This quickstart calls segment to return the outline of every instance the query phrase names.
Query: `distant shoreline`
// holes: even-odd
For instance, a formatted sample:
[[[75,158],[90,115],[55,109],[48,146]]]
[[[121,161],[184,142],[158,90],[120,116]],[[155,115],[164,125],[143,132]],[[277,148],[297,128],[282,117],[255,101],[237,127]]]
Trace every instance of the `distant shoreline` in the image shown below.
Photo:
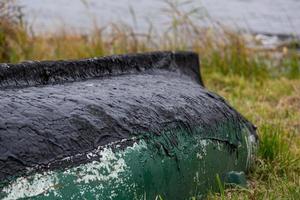
[[[26,21],[31,25],[34,32],[38,33],[59,31],[61,27],[78,32],[88,32],[95,24],[101,27],[111,23],[124,23],[129,25],[137,30],[142,32],[147,31],[150,25],[157,27],[164,27],[168,22],[165,11],[162,9],[167,5],[161,0],[155,0],[150,2],[146,0],[117,0],[110,2],[103,0],[88,0],[89,4],[85,5],[79,0],[72,0],[72,4],[69,0],[65,0],[55,1],[60,3],[55,4],[50,0],[45,0],[41,1],[35,0],[22,0],[20,2],[24,7]],[[300,2],[289,0],[284,1],[280,0],[273,0],[271,5],[269,0],[255,0],[251,1],[231,0],[227,1],[219,0],[201,0],[202,4],[198,1],[186,6],[182,6],[182,10],[190,10],[198,7],[200,12],[197,20],[204,26],[210,26],[211,20],[237,30],[244,30],[252,34],[275,35],[282,39],[288,36],[300,36]]]

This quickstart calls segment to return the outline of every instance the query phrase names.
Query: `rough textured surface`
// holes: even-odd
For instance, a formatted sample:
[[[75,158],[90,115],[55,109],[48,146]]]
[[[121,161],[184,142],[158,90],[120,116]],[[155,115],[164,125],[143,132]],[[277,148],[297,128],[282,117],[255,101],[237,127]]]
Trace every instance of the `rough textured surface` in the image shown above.
[[[159,135],[162,130],[175,124],[179,124],[187,128],[202,127],[209,138],[224,142],[233,147],[238,145],[240,135],[238,134],[242,124],[246,124],[251,133],[256,134],[253,126],[249,123],[220,97],[202,87],[199,73],[198,56],[192,53],[178,53],[165,52],[157,53],[108,57],[90,60],[79,61],[30,63],[13,65],[0,64],[0,181],[15,175],[24,173],[26,169],[38,166],[42,168],[51,168],[59,160],[94,150],[98,147],[109,143],[140,136],[144,132]],[[220,135],[214,128],[224,124],[232,124],[232,133]],[[73,165],[86,159],[85,155],[80,161],[73,160],[67,165]]]
[[[65,169],[49,170],[40,172],[27,176],[23,176],[12,181],[0,191],[0,199],[6,200],[22,198],[33,200],[72,199],[96,199],[129,200],[156,199],[159,194],[163,199],[179,200],[188,199],[192,196],[198,199],[205,199],[207,192],[219,191],[219,187],[216,181],[216,175],[219,174],[220,178],[228,183],[237,183],[242,185],[240,177],[247,168],[249,159],[247,155],[251,149],[252,137],[246,126],[242,131],[236,130],[241,137],[237,148],[229,147],[227,143],[209,139],[203,139],[205,136],[205,130],[200,128],[188,129],[183,128],[177,129],[172,129],[160,132],[160,135],[149,134],[150,138],[142,139],[129,146],[124,149],[114,149],[109,145],[88,154],[88,157],[100,156],[97,160]],[[228,128],[215,128],[219,135],[226,133]],[[127,140],[122,142],[127,144]]]
[[[76,81],[92,78],[112,76],[127,74],[141,73],[150,69],[154,70],[157,69],[166,69],[183,73],[192,77],[197,81],[199,81],[202,85],[202,81],[200,78],[198,57],[195,53],[185,52],[176,53],[168,52],[153,52],[155,53],[141,54],[134,54],[97,58],[75,61],[57,61],[27,62],[16,64],[0,64],[0,88],[8,88],[30,86],[53,84]]]

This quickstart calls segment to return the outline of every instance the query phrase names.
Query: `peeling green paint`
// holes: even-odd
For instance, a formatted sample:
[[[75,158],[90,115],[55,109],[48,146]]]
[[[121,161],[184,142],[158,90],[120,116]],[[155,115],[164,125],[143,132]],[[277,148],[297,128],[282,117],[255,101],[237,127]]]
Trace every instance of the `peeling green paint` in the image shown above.
[[[207,134],[201,126],[191,130],[179,128],[164,131],[158,135],[145,133],[143,138],[134,138],[134,144],[125,148],[120,148],[121,143],[108,145],[101,147],[96,151],[85,155],[88,157],[100,156],[99,160],[94,161],[64,170],[57,170],[34,174],[26,177],[21,177],[12,181],[4,187],[0,193],[0,199],[14,199],[30,197],[30,199],[110,199],[118,200],[131,199],[154,199],[158,195],[166,199],[186,199],[192,196],[200,198],[204,196],[208,190],[217,190],[216,174],[219,174],[224,180],[231,171],[246,172],[250,166],[254,155],[256,142],[246,126],[242,125],[241,132],[229,125],[219,129],[215,129],[217,134]],[[124,139],[123,143],[129,142]]]

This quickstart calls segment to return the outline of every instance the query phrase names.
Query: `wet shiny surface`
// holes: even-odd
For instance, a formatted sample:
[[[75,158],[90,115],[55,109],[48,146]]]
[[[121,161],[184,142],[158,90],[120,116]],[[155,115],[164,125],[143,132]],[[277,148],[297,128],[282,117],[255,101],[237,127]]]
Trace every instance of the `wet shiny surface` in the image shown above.
[[[159,133],[162,128],[173,122],[190,127],[199,126],[208,127],[226,120],[241,120],[238,114],[229,107],[217,96],[205,90],[197,83],[192,81],[186,77],[175,77],[172,73],[163,71],[159,74],[127,75],[99,80],[93,80],[42,87],[33,87],[0,91],[0,119],[1,153],[0,162],[4,170],[0,172],[1,178],[7,174],[15,173],[25,167],[32,167],[37,163],[46,165],[58,159],[95,149],[100,145],[103,145],[123,139],[133,137],[134,133],[147,132]]]
[[[70,166],[90,160],[84,154],[107,144],[136,137],[145,138],[147,134],[159,136],[163,130],[176,128],[178,126],[190,130],[201,127],[201,133],[210,138],[226,143],[232,148],[236,148],[239,144],[242,129],[245,125],[251,133],[255,135],[254,127],[219,96],[206,90],[201,84],[199,74],[198,55],[188,52],[157,52],[153,53],[106,57],[92,60],[51,62],[41,63],[37,62],[13,65],[0,65],[0,93],[0,180],[15,175],[23,173],[29,168],[46,169],[56,167]],[[74,160],[64,159],[75,156]],[[29,71],[32,77],[25,76]],[[127,142],[124,146],[132,144]],[[171,140],[176,142],[176,137]],[[25,85],[20,87],[21,82]],[[108,68],[110,73],[106,74]]]

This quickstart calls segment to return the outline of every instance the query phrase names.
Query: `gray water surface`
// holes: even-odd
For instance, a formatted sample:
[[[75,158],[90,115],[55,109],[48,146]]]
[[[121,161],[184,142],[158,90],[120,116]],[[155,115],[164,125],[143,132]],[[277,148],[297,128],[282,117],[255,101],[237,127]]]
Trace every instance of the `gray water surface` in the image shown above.
[[[145,31],[149,26],[150,22],[156,27],[166,27],[170,21],[162,10],[167,6],[162,0],[85,0],[86,6],[82,0],[18,0],[25,8],[25,13],[28,21],[33,25],[33,29],[38,32],[55,31],[62,27],[82,32],[88,30],[96,24],[100,26],[106,25],[112,22],[120,23],[121,22],[131,25],[137,29]],[[186,10],[197,8],[201,8],[201,12],[215,21],[217,21],[224,25],[257,33],[284,34],[289,34],[300,35],[300,0],[193,0],[191,4],[184,6]],[[198,23],[203,23],[200,19]],[[135,14],[132,14],[132,9]]]

